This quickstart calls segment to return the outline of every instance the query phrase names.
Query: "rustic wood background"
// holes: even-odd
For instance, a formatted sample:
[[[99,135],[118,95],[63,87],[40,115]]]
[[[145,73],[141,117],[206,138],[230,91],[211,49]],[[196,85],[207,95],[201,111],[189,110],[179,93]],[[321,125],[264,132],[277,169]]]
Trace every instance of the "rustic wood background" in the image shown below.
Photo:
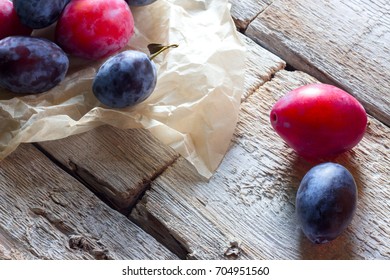
[[[361,0],[345,1],[263,0],[230,0],[232,17],[247,48],[246,74],[239,122],[228,152],[216,174],[208,181],[197,174],[192,166],[172,149],[160,143],[144,129],[120,130],[105,126],[83,134],[56,141],[22,145],[0,164],[0,259],[390,259],[390,208],[389,163],[390,83],[388,77],[390,70],[390,2],[385,0],[373,1]],[[342,235],[332,242],[322,245],[311,244],[302,234],[295,217],[295,197],[298,185],[304,174],[318,162],[308,162],[297,156],[276,134],[271,128],[268,115],[273,104],[288,91],[298,86],[319,81],[334,84],[343,88],[360,100],[368,112],[370,123],[364,138],[354,149],[330,160],[341,163],[351,171],[358,184],[358,208],[352,223]]]

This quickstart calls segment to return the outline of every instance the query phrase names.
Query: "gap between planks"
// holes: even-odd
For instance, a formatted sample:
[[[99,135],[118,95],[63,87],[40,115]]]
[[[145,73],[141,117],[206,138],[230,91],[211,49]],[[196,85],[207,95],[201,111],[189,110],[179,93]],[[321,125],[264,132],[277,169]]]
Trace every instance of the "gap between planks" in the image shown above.
[[[42,147],[39,143],[33,143],[33,146],[37,149],[54,164],[60,168],[78,181],[91,191],[100,199],[109,206],[123,215],[128,216],[131,212],[133,208],[142,198],[145,192],[149,189],[152,182],[159,176],[168,168],[173,165],[179,159],[179,155],[175,156],[172,160],[166,163],[160,168],[149,178],[143,181],[143,191],[137,196],[135,200],[131,202],[127,208],[123,209],[119,209],[109,200],[105,196],[100,194],[96,192],[93,186],[94,182],[90,182],[86,177],[90,176],[95,177],[87,171],[83,171],[84,176],[78,175],[77,171],[80,167],[76,164],[69,160],[69,166],[67,166]]]

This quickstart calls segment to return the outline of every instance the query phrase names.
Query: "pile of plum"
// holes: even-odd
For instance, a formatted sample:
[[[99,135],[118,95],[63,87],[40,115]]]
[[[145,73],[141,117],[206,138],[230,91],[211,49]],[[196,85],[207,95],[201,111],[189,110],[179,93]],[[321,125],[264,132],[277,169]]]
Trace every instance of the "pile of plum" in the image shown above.
[[[134,21],[130,6],[143,6],[151,4],[157,0],[43,0],[0,0],[0,87],[19,94],[35,94],[45,92],[53,88],[63,81],[69,68],[69,56],[73,56],[88,60],[108,59],[98,71],[93,83],[93,91],[98,100],[108,106],[118,108],[135,105],[146,99],[153,91],[156,84],[156,68],[150,57],[143,53],[136,51],[126,51],[120,52],[128,43],[134,32]],[[45,28],[55,23],[55,39],[51,41],[47,39],[31,36],[33,30]]]
[[[275,103],[270,112],[270,121],[273,128],[290,147],[296,151],[298,155],[313,162],[319,161],[336,156],[353,148],[361,141],[365,133],[368,119],[364,108],[353,96],[341,89],[332,85],[324,84],[309,84],[290,91]],[[309,170],[300,183],[296,198],[296,211],[298,220],[305,235],[314,243],[319,244],[328,242],[335,239],[348,227],[355,213],[357,202],[357,186],[352,174],[340,164],[332,162],[326,162],[316,165]]]

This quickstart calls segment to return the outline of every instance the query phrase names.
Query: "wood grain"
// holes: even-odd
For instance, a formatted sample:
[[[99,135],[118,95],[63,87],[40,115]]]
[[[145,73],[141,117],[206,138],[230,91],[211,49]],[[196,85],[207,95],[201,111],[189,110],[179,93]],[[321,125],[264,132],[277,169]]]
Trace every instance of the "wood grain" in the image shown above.
[[[0,163],[0,259],[166,259],[177,259],[177,257],[121,214],[111,209],[71,176],[56,166],[33,146],[24,144],[19,147],[14,153]]]
[[[388,77],[390,70],[390,18],[388,14],[390,10],[390,3],[386,0],[373,1],[363,0],[341,1],[336,0],[306,1],[275,0],[272,4],[250,23],[245,34],[283,59],[297,69],[310,74],[323,82],[334,84],[343,88],[359,99],[371,115],[390,126],[390,85]]]
[[[146,130],[142,129],[122,130],[107,126],[103,126],[88,132],[59,140],[38,143],[41,148],[70,172],[83,182],[95,193],[115,209],[126,214],[138,198],[147,188],[150,181],[169,165],[177,159],[178,155],[174,150],[162,144]]]
[[[280,70],[285,68],[286,64],[283,60],[261,47],[251,39],[244,35],[238,32],[240,38],[244,43],[246,47],[246,60],[244,89],[241,100],[243,101],[257,89],[266,82],[270,80],[276,72]]]
[[[268,114],[274,102],[286,92],[298,86],[317,81],[310,76],[299,71],[291,72],[282,70],[278,72],[272,80],[261,87],[243,103],[239,122],[231,148],[216,174],[207,182],[201,179],[186,161],[179,159],[153,182],[151,188],[132,212],[131,216],[141,224],[147,224],[151,216],[161,222],[189,253],[188,258],[203,259],[390,259],[390,218],[388,214],[390,193],[389,182],[390,166],[388,157],[390,146],[388,137],[390,129],[371,117],[367,135],[353,150],[330,160],[341,163],[349,169],[357,181],[359,192],[358,209],[352,223],[344,233],[335,241],[322,245],[314,245],[304,237],[297,223],[295,215],[295,195],[300,181],[306,172],[318,162],[307,162],[296,155],[276,134],[270,126]]]
[[[255,0],[228,0],[232,5],[231,10],[231,14],[234,21],[238,29],[242,31],[245,31],[249,24],[255,17],[269,6],[274,0],[261,0],[263,1]]]

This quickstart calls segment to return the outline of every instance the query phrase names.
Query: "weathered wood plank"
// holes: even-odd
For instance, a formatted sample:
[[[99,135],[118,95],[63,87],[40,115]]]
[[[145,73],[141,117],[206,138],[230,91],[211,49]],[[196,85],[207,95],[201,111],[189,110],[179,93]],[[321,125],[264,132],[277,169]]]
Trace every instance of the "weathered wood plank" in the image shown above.
[[[126,214],[138,198],[146,189],[150,181],[165,169],[165,168],[178,158],[178,154],[161,143],[147,131],[143,129],[123,130],[117,129],[110,126],[102,126],[89,132],[54,141],[41,142],[39,145],[47,153],[58,161],[68,170],[87,185],[95,193],[114,208]]]
[[[263,1],[255,0],[228,0],[232,4],[231,11],[232,17],[238,29],[243,31],[247,28],[249,24],[254,18],[271,4],[274,0],[261,0]]]
[[[13,239],[9,232],[1,227],[0,228],[0,260],[16,260],[31,259],[35,259],[35,256],[29,251],[20,244],[19,241]]]
[[[283,60],[261,47],[251,39],[244,35],[240,33],[238,33],[241,39],[244,43],[246,47],[246,57],[245,74],[244,91],[241,100],[244,100],[257,89],[266,82],[270,80],[275,73],[280,70],[285,68],[286,64]]]
[[[14,153],[0,163],[0,259],[178,259],[173,254],[134,224],[125,216],[110,208],[71,176],[56,166],[33,146],[25,144],[19,147]]]
[[[324,1],[276,0],[254,20],[250,23],[245,34],[283,59],[297,69],[308,73],[324,82],[332,83],[344,88],[359,99],[363,104],[368,112],[389,126],[390,122],[390,85],[388,77],[390,70],[390,17],[386,16],[390,11],[390,3],[386,0],[373,1],[363,0],[342,1],[334,0]]]
[[[274,132],[269,123],[269,111],[273,104],[286,92],[298,86],[316,81],[315,79],[301,72],[282,71],[277,72],[274,79],[264,85],[243,103],[239,122],[232,146],[218,170],[208,183],[201,179],[186,161],[179,159],[152,183],[151,188],[133,210],[130,216],[141,224],[148,224],[151,217],[161,222],[190,253],[189,258],[208,259],[238,258],[243,259],[390,259],[390,218],[388,214],[390,195],[389,181],[390,163],[388,156],[390,151],[389,128],[371,117],[367,133],[359,145],[351,151],[332,159],[346,166],[352,173],[357,181],[359,192],[358,209],[350,227],[337,239],[330,243],[322,245],[314,245],[304,237],[297,224],[295,213],[295,198],[298,185],[305,173],[316,163],[306,161],[297,156]]]

